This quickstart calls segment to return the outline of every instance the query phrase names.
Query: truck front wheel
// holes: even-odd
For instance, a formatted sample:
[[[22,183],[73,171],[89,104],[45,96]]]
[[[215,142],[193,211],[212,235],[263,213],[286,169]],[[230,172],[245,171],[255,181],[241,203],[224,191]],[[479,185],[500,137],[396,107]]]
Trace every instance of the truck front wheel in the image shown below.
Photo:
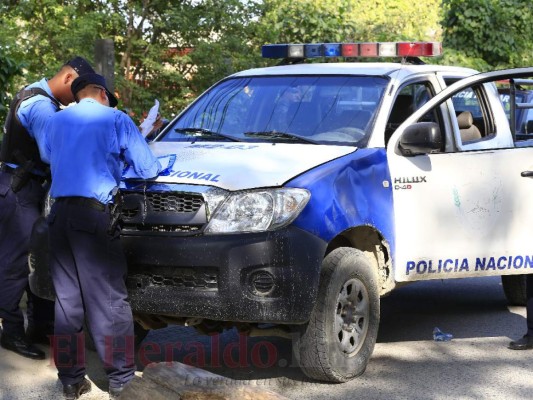
[[[322,266],[318,296],[309,322],[296,330],[293,345],[293,353],[300,367],[307,376],[314,379],[331,382],[345,382],[363,373],[371,356],[376,340],[380,316],[380,306],[376,272],[364,254],[356,249],[343,247],[332,251],[325,259]]]

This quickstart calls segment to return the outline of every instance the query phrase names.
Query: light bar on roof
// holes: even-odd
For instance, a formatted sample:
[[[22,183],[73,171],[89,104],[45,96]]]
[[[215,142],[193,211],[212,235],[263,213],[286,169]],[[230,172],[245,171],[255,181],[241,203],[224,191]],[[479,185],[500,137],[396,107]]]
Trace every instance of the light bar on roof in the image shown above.
[[[327,44],[323,44],[324,56],[327,57],[337,57],[341,55],[341,44],[337,43],[325,43]]]
[[[322,52],[321,49],[321,44],[309,44],[304,46],[304,53],[306,58],[319,57],[321,57]]]
[[[359,45],[354,43],[345,43],[341,44],[341,55],[344,57],[358,57],[359,55]]]
[[[430,56],[437,56],[442,54],[442,48],[441,43],[437,42],[403,42],[397,43],[398,49],[398,55],[402,57],[407,57]]]
[[[359,43],[360,53],[360,57],[377,57],[379,53],[378,48],[378,43]]]
[[[304,48],[308,45],[298,44],[278,44],[274,45],[262,45],[262,57],[265,58],[291,58],[289,59],[305,58]]]
[[[379,57],[427,57],[438,56],[442,54],[442,48],[441,43],[437,42],[357,42],[353,43],[321,43],[299,44],[272,44],[262,46],[262,58],[268,58],[301,59],[319,57],[364,57],[368,58]]]
[[[378,49],[379,51],[379,56],[382,57],[396,57],[397,55],[397,48],[396,43],[391,42],[387,42],[385,43],[379,43]]]

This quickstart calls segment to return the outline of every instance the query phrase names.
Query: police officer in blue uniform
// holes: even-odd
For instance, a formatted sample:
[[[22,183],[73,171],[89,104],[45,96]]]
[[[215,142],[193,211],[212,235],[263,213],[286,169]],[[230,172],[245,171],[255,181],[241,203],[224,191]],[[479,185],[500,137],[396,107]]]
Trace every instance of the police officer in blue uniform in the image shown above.
[[[79,103],[53,116],[48,123],[49,138],[44,158],[50,162],[52,176],[51,195],[55,200],[49,217],[51,273],[56,291],[54,358],[66,399],[75,399],[91,389],[91,384],[85,377],[85,365],[77,361],[83,350],[83,340],[79,340],[86,319],[98,354],[104,365],[109,381],[110,399],[116,398],[125,384],[134,377],[133,320],[125,283],[127,266],[120,242],[119,228],[112,226],[113,217],[110,211],[125,162],[132,167],[138,177],[146,179],[156,176],[161,170],[161,165],[152,153],[133,120],[123,112],[113,108],[118,102],[106,87],[105,79],[99,74],[86,74],[76,79],[72,85],[73,93]]]
[[[47,165],[41,161],[39,151],[45,140],[45,125],[49,117],[57,112],[61,104],[66,105],[74,101],[71,89],[72,82],[80,75],[94,71],[86,60],[81,57],[77,57],[67,63],[50,80],[44,79],[30,85],[16,95],[12,103],[4,128],[4,136],[0,152],[0,316],[3,328],[0,345],[23,356],[35,359],[44,359],[45,353],[30,342],[24,331],[24,317],[19,305],[25,289],[28,293],[28,336],[42,340],[47,338],[43,335],[52,333],[53,317],[53,302],[33,296],[29,290],[27,258],[32,227],[39,216],[44,195],[43,183],[46,179]]]
[[[515,341],[510,342],[508,347],[513,350],[529,350],[533,349],[533,274],[526,274],[526,312],[527,328],[527,332],[522,338]]]

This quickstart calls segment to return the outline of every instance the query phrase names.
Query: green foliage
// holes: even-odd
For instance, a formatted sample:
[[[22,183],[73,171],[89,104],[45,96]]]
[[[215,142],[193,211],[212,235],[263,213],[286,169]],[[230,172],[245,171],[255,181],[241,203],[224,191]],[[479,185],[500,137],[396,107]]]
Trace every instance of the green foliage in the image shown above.
[[[280,42],[284,43],[297,42],[303,43],[316,41],[327,42],[339,42],[354,34],[354,27],[346,17],[352,9],[352,0],[326,0],[322,1],[306,0],[295,0],[291,1],[279,0],[265,0],[266,11],[261,21],[261,39],[267,42]]]
[[[533,14],[530,0],[443,0],[444,13],[443,26],[445,36],[444,45],[469,56],[463,60],[470,64],[476,64],[476,60],[482,60],[486,63],[483,70],[496,68],[513,67],[531,65],[533,58],[533,32],[531,25]]]
[[[198,19],[188,38],[189,44],[194,50],[190,55],[190,60],[196,71],[191,76],[191,86],[197,93],[204,90],[218,80],[232,73],[256,66],[262,62],[259,47],[253,47],[253,41],[257,34],[257,24],[254,20],[260,15],[262,8],[259,2],[234,0],[227,0],[223,2],[216,0],[203,1],[198,10]],[[198,36],[198,30],[203,33]]]
[[[15,3],[3,17],[5,23],[1,28],[3,36],[19,49],[19,57],[22,57],[26,65],[26,73],[23,84],[27,84],[46,76],[51,76],[69,59],[76,55],[80,55],[92,60],[94,51],[93,44],[103,30],[105,15],[95,10],[96,4],[89,0],[67,1],[45,0],[26,0]]]
[[[27,0],[23,1],[10,1],[9,6],[0,8],[3,12],[0,36],[20,50],[15,60],[24,60],[27,66],[25,74],[17,81],[20,87],[46,76],[52,76],[64,62],[76,55],[80,55],[92,62],[94,58],[94,44],[97,39],[112,38],[115,45],[115,89],[119,97],[119,107],[131,109],[138,116],[151,107],[155,98],[160,100],[163,116],[172,117],[202,90],[229,73],[254,65],[258,58],[247,49],[254,34],[254,20],[259,16],[261,8],[258,1],[223,0],[179,0],[171,2],[159,0]]]
[[[153,104],[153,98],[157,96],[164,105],[168,116],[174,115],[200,93],[215,82],[229,74],[255,65],[259,54],[250,52],[249,43],[254,35],[254,25],[250,22],[260,11],[258,4],[252,1],[243,2],[238,0],[206,0],[199,2],[186,1],[169,5],[166,1],[160,10],[153,9],[146,13],[151,18],[149,25],[155,28],[141,32],[138,24],[135,29],[139,31],[135,40],[124,47],[123,65],[135,64],[134,75],[146,91],[135,89],[137,93],[131,93],[132,99],[139,96],[150,97],[149,104]],[[126,58],[129,53],[132,60]]]
[[[9,104],[11,98],[13,78],[22,71],[22,64],[18,62],[13,58],[10,48],[0,42],[0,123],[2,127],[6,117]],[[0,130],[0,141],[3,133],[3,130]]]
[[[377,0],[373,1],[357,0],[352,2],[351,18],[358,27],[359,36],[353,39],[368,41],[441,41],[441,30],[439,25],[441,0]]]
[[[404,0],[377,0],[373,1],[363,0],[295,0],[291,1],[281,0],[265,0],[266,10],[264,16],[261,20],[261,39],[268,43],[309,42],[384,41],[407,40],[411,41],[420,40],[440,41],[440,29],[438,24],[440,7],[440,0],[420,0],[416,2]]]
[[[443,56],[436,58],[432,60],[437,64],[446,65],[451,65],[464,67],[471,68],[478,71],[487,71],[491,69],[491,67],[486,61],[481,58],[475,57],[471,57],[467,56],[465,52],[456,50],[448,46],[443,49]]]
[[[1,87],[0,116],[5,105],[5,98],[24,85],[54,74],[65,61],[77,54],[94,61],[94,44],[98,39],[111,38],[115,46],[115,89],[120,100],[119,107],[131,109],[137,117],[153,105],[155,97],[160,101],[162,114],[168,118],[174,116],[201,92],[218,80],[238,70],[266,65],[270,62],[260,59],[260,46],[267,43],[365,41],[444,41],[444,56],[431,62],[468,66],[481,70],[498,67],[530,65],[533,60],[533,31],[529,27],[533,12],[528,0],[344,0],[176,0],[171,2],[162,0],[4,0],[0,4],[0,83]]]

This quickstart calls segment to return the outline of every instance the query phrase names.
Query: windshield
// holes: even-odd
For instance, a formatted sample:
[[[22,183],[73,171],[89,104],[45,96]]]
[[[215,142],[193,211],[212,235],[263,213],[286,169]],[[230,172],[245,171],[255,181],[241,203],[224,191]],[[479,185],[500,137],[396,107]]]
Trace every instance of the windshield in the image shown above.
[[[249,142],[282,142],[324,144],[336,144],[364,146],[372,129],[375,117],[388,82],[386,77],[332,76],[274,76],[262,77],[233,78],[223,81],[204,94],[185,111],[167,130],[161,141],[233,140]]]

